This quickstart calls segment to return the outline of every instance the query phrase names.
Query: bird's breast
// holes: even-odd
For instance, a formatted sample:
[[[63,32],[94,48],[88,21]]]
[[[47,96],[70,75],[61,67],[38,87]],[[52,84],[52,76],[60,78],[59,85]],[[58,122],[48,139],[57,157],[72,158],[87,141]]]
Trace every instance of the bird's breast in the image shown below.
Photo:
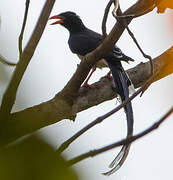
[[[108,67],[108,65],[106,61],[102,58],[102,59],[97,62],[96,65],[97,68],[101,69],[105,67]],[[80,58],[79,59],[83,61],[84,60],[84,56],[78,55],[76,55]]]

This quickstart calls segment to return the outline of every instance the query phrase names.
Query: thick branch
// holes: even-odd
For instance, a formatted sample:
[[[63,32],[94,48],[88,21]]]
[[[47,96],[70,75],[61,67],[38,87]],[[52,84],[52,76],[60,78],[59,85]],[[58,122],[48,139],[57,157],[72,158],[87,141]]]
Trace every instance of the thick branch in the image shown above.
[[[13,132],[16,126],[15,132],[17,132],[17,136],[11,137],[14,139],[35,131],[41,128],[52,124],[60,121],[64,119],[74,119],[76,113],[82,111],[91,107],[99,104],[107,100],[113,99],[116,95],[114,87],[113,82],[105,77],[98,82],[94,83],[94,88],[80,88],[78,97],[73,106],[70,106],[64,99],[57,95],[51,100],[24,110],[19,112],[13,113],[11,116],[12,123],[11,121],[7,126],[7,129],[11,128]],[[173,73],[173,47],[172,47],[164,53],[153,60],[154,72],[158,75],[155,77],[155,81],[160,79],[172,73]],[[146,80],[150,75],[150,63],[149,62],[145,63],[142,63],[131,69],[127,71],[131,79],[134,84],[135,88],[137,88],[144,84]]]

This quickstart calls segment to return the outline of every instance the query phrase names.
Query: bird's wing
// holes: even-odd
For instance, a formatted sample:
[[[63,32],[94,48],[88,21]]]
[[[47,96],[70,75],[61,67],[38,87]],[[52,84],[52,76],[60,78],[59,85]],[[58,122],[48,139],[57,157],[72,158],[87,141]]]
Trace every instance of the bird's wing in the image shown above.
[[[74,34],[70,35],[69,42],[68,40],[69,46],[70,48],[73,53],[84,56],[85,55],[90,52],[97,48],[102,41],[102,36],[99,34],[95,32],[88,29],[85,29],[87,30]]]
[[[133,58],[127,56],[122,52],[120,48],[119,48],[115,45],[113,49],[105,56],[105,60],[106,58],[111,59],[115,61],[118,61],[116,60],[121,61],[126,61],[124,62],[134,61],[134,59],[131,59]]]
[[[97,48],[102,42],[103,40],[102,35],[93,31],[89,29],[85,29],[87,30],[70,35],[69,42],[68,40],[69,46],[70,48],[73,53],[84,56],[85,55],[90,52]],[[106,58],[111,59],[115,61],[126,61],[126,62],[130,61],[134,61],[133,59],[129,57],[124,54],[123,53],[120,48],[119,48],[115,45],[113,49],[107,54],[102,58],[108,59]]]

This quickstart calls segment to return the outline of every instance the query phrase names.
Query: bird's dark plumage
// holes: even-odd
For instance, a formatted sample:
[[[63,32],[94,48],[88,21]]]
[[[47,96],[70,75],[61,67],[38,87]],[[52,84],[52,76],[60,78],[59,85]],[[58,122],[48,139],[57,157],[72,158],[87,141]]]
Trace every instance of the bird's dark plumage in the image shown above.
[[[101,43],[103,39],[101,35],[89,29],[85,26],[80,18],[76,13],[68,11],[52,17],[49,19],[61,19],[52,24],[60,24],[65,27],[69,31],[70,35],[68,42],[70,48],[72,52],[78,55],[83,56],[97,48]],[[125,61],[127,62],[132,60],[131,58],[123,54],[123,53],[116,45],[114,48],[103,57],[106,63],[104,64],[108,65],[112,73],[116,88],[116,92],[120,95],[122,101],[125,101],[129,96],[129,92],[128,87],[131,83],[121,64],[121,61]],[[108,175],[109,175],[119,169],[124,162],[128,154],[130,146],[130,144],[128,145],[124,145],[118,155],[110,165],[110,168],[113,168],[108,172],[103,174]],[[128,103],[124,108],[126,113],[127,121],[127,137],[128,137],[132,136],[133,132],[133,113],[131,103]]]

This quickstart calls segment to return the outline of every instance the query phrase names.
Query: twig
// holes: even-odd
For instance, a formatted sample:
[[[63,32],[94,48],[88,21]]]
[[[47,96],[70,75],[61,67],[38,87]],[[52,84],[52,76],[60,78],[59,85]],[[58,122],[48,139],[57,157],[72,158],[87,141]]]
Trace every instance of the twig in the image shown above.
[[[103,38],[104,40],[107,35],[106,28],[106,24],[107,20],[111,5],[112,5],[113,2],[115,5],[114,11],[116,11],[118,8],[119,4],[119,0],[110,0],[107,5],[105,9],[105,11],[102,22],[102,30]]]
[[[72,159],[67,162],[69,166],[71,166],[76,163],[85,159],[89,157],[92,157],[107,151],[119,146],[131,143],[144,136],[148,134],[159,127],[168,117],[169,116],[170,116],[172,112],[173,114],[173,107],[171,107],[171,109],[158,121],[148,128],[142,132],[138,134],[128,138],[109,145],[99,149],[93,150],[76,157]]]
[[[26,0],[25,5],[25,10],[23,22],[21,32],[19,36],[18,43],[19,53],[20,58],[22,54],[22,44],[23,36],[26,24],[28,13],[29,8],[30,0]]]
[[[113,0],[110,0],[107,5],[105,9],[104,18],[103,16],[102,25],[102,29],[103,39],[105,39],[106,35],[107,37],[106,24],[107,20],[109,11],[111,6],[113,2]]]
[[[0,110],[1,122],[5,120],[10,113],[13,105],[15,101],[16,97],[17,90],[25,71],[34,53],[38,43],[42,35],[47,22],[49,16],[55,2],[55,0],[46,0],[40,16],[38,20],[37,24],[29,41],[27,44],[27,45],[22,54],[14,72],[11,80],[5,93],[3,97],[1,106]]]
[[[114,9],[115,13],[118,9],[119,7],[119,0],[113,0],[114,6],[115,6]]]
[[[134,94],[121,104],[109,112],[105,114],[104,115],[97,118],[85,127],[79,131],[74,135],[66,141],[58,148],[56,152],[59,153],[63,152],[68,146],[80,136],[88,130],[99,123],[100,123],[107,118],[118,111],[126,105],[131,101],[138,95],[142,92],[142,88],[141,88],[137,90]]]
[[[12,63],[8,61],[1,55],[0,56],[0,62],[6,65],[11,66],[16,66],[17,64],[16,63]]]
[[[150,77],[147,81],[147,84],[146,82],[144,87],[143,85],[143,91],[142,91],[140,96],[142,96],[145,91],[146,91],[151,84],[152,83],[154,71],[153,64],[151,56],[148,55],[144,53],[144,52],[137,41],[137,40],[132,32],[129,28],[128,25],[126,28],[129,34],[132,38],[138,48],[142,54],[145,58],[149,59],[151,69],[151,73]]]

